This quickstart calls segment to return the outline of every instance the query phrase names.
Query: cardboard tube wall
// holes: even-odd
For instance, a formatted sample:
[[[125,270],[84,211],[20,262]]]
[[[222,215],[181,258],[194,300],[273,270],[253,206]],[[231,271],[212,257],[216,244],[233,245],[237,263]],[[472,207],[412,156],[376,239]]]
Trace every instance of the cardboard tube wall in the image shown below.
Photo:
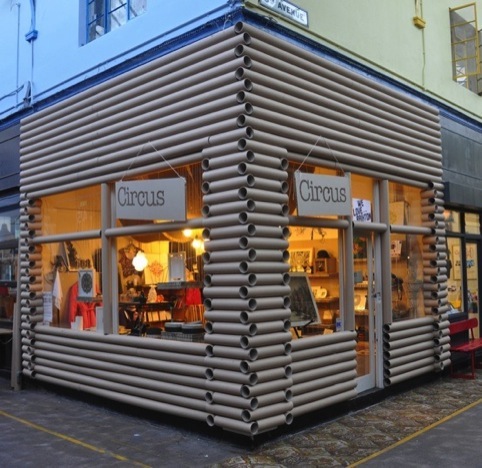
[[[218,392],[207,392],[206,397],[206,401],[209,403],[214,403],[234,407],[242,409],[248,409],[255,410],[258,406],[258,399],[254,398],[248,399]],[[284,400],[284,394],[283,397]]]

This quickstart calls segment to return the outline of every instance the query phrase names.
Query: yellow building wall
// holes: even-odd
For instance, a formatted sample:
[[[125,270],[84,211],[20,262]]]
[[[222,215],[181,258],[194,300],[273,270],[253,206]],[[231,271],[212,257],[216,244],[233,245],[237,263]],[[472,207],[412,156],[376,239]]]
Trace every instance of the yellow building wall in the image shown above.
[[[306,28],[260,5],[260,0],[246,0],[245,6],[267,17],[272,17],[280,24],[299,33],[307,36],[359,62],[385,74],[465,113],[482,122],[482,97],[460,86],[452,80],[449,9],[469,3],[463,0],[330,0],[294,0],[290,2],[308,12],[309,26]],[[482,29],[482,0],[476,0],[478,29]],[[415,27],[413,20],[414,16],[420,16],[425,22],[425,28]]]

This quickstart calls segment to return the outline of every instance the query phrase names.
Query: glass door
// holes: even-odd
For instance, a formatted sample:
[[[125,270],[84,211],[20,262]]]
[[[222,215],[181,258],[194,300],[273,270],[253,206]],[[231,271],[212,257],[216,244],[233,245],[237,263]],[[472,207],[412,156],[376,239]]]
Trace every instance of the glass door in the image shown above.
[[[374,233],[364,233],[358,236],[355,232],[354,237],[354,301],[355,329],[357,333],[357,344],[356,348],[357,356],[357,393],[376,387],[377,346],[376,337],[377,317],[381,319],[381,294],[380,267],[381,269],[379,237]]]

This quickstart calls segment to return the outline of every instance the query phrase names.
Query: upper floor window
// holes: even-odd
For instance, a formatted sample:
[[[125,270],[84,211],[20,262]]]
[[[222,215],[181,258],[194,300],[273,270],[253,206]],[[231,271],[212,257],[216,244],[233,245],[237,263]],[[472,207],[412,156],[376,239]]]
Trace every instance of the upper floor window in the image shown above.
[[[138,16],[146,11],[147,0],[87,0],[87,43],[123,25],[129,20]]]
[[[452,62],[453,78],[457,83],[478,94],[482,94],[482,85],[480,47],[482,33],[478,31],[476,6],[474,2],[460,7],[450,9],[451,42],[452,46]]]

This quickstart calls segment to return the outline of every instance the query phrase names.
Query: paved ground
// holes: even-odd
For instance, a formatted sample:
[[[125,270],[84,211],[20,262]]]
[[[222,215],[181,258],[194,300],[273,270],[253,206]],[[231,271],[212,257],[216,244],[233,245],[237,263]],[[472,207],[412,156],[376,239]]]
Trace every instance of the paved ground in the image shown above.
[[[327,467],[331,466],[450,467],[463,466],[467,468],[482,466],[482,450],[479,445],[482,438],[482,370],[476,381],[453,379],[445,376],[435,379],[429,383],[388,397],[382,401],[360,410],[348,412],[321,423],[315,418],[301,418],[289,429],[293,432],[280,431],[263,436],[254,441],[210,427],[205,424],[141,412],[137,413],[111,403],[31,385],[19,392],[10,391],[9,380],[0,374],[0,466],[99,467],[125,466],[230,468],[235,467]]]

